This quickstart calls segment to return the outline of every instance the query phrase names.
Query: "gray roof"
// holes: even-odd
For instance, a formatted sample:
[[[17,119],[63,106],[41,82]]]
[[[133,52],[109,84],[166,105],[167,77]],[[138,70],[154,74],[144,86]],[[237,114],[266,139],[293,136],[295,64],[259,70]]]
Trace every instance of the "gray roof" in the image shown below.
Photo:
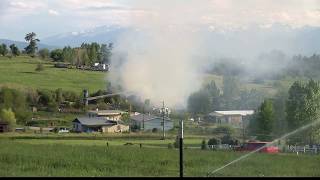
[[[79,122],[83,125],[92,126],[103,126],[116,125],[117,123],[113,121],[109,120],[104,119],[106,118],[92,117],[93,118],[85,117],[80,117],[82,118],[77,118],[72,122]]]
[[[113,115],[122,114],[126,113],[126,112],[118,110],[101,110],[97,111],[89,111],[89,113],[95,113],[100,114]]]
[[[129,117],[132,119],[130,120],[138,121],[142,122],[143,120],[145,121],[149,121],[155,119],[162,119],[162,117],[154,116],[155,115],[143,114],[138,114],[140,115],[136,115]],[[167,117],[165,117],[165,120],[168,120],[166,121],[171,120]]]
[[[218,116],[231,115],[229,116],[234,115],[238,115],[245,116],[254,114],[254,110],[238,110],[234,111],[215,111],[209,114],[211,116]]]

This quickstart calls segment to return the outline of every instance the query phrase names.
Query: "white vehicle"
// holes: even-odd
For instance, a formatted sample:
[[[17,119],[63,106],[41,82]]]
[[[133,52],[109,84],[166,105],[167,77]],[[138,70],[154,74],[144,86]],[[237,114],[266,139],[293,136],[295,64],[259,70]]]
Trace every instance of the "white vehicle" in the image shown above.
[[[61,128],[57,128],[57,132],[60,133],[69,133],[70,132],[69,128],[59,127]]]

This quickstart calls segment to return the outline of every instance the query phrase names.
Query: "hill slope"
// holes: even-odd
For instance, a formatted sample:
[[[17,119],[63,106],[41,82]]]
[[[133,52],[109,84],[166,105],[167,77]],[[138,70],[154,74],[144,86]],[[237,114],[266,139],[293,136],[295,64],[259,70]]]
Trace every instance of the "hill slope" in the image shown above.
[[[40,72],[36,72],[35,70],[38,63],[41,62],[39,59],[33,59],[29,57],[19,57],[11,59],[2,57],[0,57],[0,86],[7,86],[20,89],[30,88],[34,88],[54,90],[60,88],[64,90],[68,90],[73,91],[80,94],[83,89],[87,89],[91,92],[94,92],[100,89],[105,89],[107,84],[105,79],[107,75],[106,73],[100,72],[83,71],[74,69],[62,69],[54,68],[52,63],[44,62],[45,70]]]

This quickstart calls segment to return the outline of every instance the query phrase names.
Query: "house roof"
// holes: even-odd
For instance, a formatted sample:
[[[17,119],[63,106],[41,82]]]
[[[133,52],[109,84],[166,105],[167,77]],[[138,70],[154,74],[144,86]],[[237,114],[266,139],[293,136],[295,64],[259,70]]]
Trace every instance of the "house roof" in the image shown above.
[[[104,119],[106,118],[92,117],[93,118],[85,117],[79,117],[81,118],[77,118],[72,122],[78,122],[82,124],[82,125],[91,126],[105,126],[116,125],[117,123],[113,121],[109,120]]]
[[[236,110],[234,111],[215,111],[209,114],[209,115],[213,116],[217,116],[232,115],[238,115],[245,116],[254,114],[254,110]]]
[[[162,117],[154,116],[155,115],[143,114],[137,114],[139,115],[134,115],[130,117],[132,120],[141,122],[144,121],[150,121],[156,119],[162,119]],[[165,117],[165,120],[168,120],[166,121],[171,120],[169,118]]]
[[[117,115],[121,114],[126,113],[126,112],[118,110],[101,110],[97,111],[89,111],[89,113],[92,113],[100,115]]]

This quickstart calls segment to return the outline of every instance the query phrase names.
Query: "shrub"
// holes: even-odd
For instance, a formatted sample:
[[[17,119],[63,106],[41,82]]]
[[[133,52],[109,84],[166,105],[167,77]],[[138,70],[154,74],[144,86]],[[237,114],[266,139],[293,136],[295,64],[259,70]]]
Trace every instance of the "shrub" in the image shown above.
[[[158,131],[158,129],[157,128],[153,128],[152,131],[152,133],[157,133]]]
[[[208,145],[217,145],[221,144],[221,141],[219,139],[215,138],[211,138],[208,142]]]
[[[201,149],[204,150],[208,149],[207,144],[205,139],[204,138],[201,145]]]
[[[39,63],[41,64],[38,64],[35,70],[35,71],[39,71],[37,72],[42,71],[44,70],[44,68],[43,64]]]
[[[172,143],[169,143],[168,145],[168,149],[173,149],[173,147]]]

